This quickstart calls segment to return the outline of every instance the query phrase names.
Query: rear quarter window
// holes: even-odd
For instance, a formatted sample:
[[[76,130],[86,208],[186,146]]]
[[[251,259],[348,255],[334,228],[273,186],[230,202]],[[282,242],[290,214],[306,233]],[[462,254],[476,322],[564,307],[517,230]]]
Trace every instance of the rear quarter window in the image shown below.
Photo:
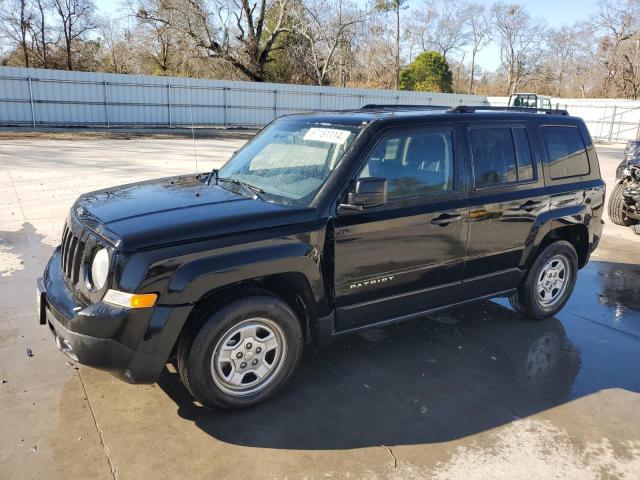
[[[586,175],[590,173],[589,163],[585,144],[581,134],[578,128],[574,126],[542,126],[542,136],[548,160],[549,174],[552,179],[560,179]]]

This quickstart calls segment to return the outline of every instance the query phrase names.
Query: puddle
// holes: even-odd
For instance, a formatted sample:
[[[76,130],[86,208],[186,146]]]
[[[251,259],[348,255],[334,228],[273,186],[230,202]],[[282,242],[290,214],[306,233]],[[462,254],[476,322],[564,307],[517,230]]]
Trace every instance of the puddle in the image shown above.
[[[0,238],[0,277],[9,276],[15,272],[20,270],[24,270],[24,263],[21,255],[12,252],[12,246],[2,238]]]
[[[0,232],[0,277],[7,277],[12,276],[15,272],[22,271],[37,262],[37,258],[38,248],[42,246],[45,236],[38,233],[33,225],[26,221],[18,231],[4,231]]]
[[[572,313],[584,319],[625,332],[640,339],[640,265],[610,262],[592,261],[579,272],[577,284],[573,294],[564,310]]]

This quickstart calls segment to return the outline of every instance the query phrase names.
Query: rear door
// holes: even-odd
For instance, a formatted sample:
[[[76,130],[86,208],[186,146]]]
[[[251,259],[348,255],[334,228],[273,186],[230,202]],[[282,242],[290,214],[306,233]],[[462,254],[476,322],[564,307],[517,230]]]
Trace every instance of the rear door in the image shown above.
[[[530,234],[539,214],[548,208],[548,197],[545,193],[542,160],[536,149],[532,148],[535,132],[524,123],[510,124],[473,124],[468,126],[466,136],[472,163],[473,191],[470,198],[469,225],[469,237],[465,270],[465,284],[471,297],[512,289],[522,277],[520,267],[526,242],[531,241]]]
[[[461,165],[462,153],[461,135],[464,131],[445,126],[391,129],[379,136],[363,159],[362,169],[358,177],[385,177],[388,182],[388,203],[384,207],[339,215],[334,220],[335,289],[336,305],[336,330],[346,330],[369,324],[398,318],[457,300],[461,294],[461,283],[467,235],[467,211],[464,175]]]

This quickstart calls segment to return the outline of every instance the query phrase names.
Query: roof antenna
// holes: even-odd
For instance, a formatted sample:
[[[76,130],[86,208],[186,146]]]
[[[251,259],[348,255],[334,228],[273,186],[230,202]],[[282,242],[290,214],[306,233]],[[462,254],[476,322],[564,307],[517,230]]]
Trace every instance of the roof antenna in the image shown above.
[[[195,164],[196,176],[199,174],[198,164],[197,150],[196,146],[194,124],[193,116],[192,93],[192,89],[190,83],[190,77],[187,77],[188,97],[190,118],[191,130],[192,141]],[[200,196],[200,189],[199,187],[196,196]]]

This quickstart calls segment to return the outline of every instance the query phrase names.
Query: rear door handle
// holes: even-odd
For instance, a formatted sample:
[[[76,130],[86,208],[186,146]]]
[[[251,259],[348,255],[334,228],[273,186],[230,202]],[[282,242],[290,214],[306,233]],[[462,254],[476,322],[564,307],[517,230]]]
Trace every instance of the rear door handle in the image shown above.
[[[541,205],[541,203],[542,202],[538,201],[529,200],[524,203],[518,207],[520,210],[524,210],[528,212],[529,212],[535,209]]]
[[[431,220],[430,224],[441,226],[445,226],[451,223],[457,222],[461,220],[461,215],[453,215],[444,213],[439,216]]]

